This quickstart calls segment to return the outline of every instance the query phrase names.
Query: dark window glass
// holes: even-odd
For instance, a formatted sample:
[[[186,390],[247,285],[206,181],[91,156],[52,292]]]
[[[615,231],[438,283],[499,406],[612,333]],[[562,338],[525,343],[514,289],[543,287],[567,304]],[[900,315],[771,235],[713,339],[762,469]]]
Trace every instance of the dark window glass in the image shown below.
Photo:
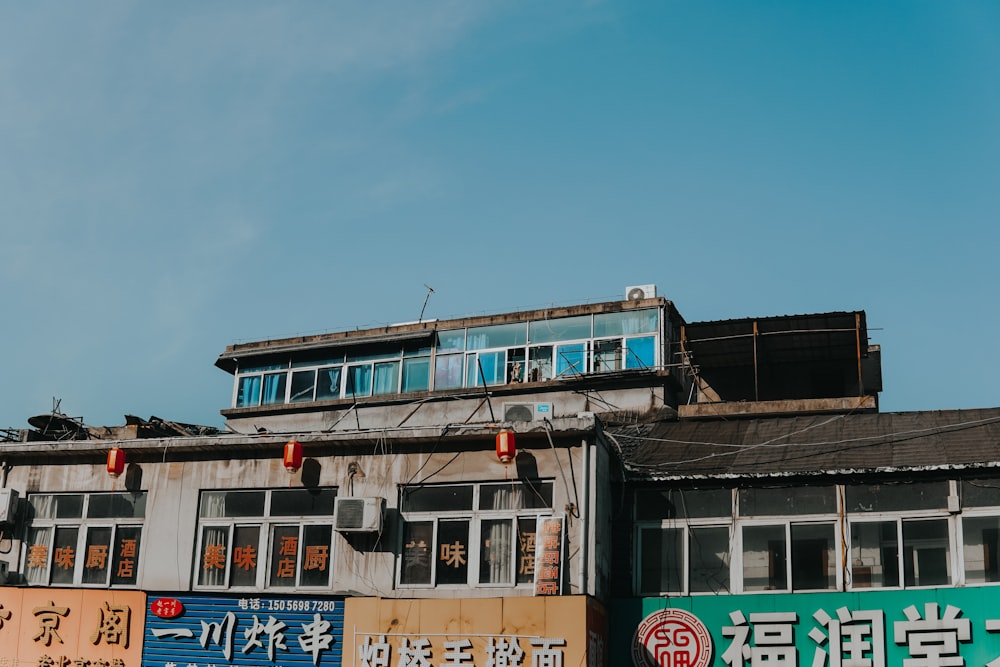
[[[925,521],[904,521],[902,526],[903,538],[904,586],[936,586],[950,584],[950,564],[949,541],[947,520],[941,519]]]
[[[551,482],[528,481],[499,484],[483,484],[480,488],[480,510],[537,509],[549,509],[552,505],[552,494],[553,488]]]
[[[971,507],[1000,506],[1000,479],[982,479],[978,480],[965,480],[961,481],[962,503],[963,507]]]
[[[202,493],[200,516],[206,518],[228,517],[263,516],[264,512],[265,491],[210,491]]]
[[[730,543],[728,527],[691,527],[689,539],[689,588],[691,592],[702,593],[728,593],[730,585]]]
[[[740,516],[777,516],[791,514],[820,514],[836,512],[836,492],[834,486],[820,486],[816,487],[805,486],[781,488],[753,488],[739,490]]]
[[[330,563],[332,536],[332,525],[305,525],[303,529],[302,539],[303,543],[301,566],[301,576],[300,585],[305,586],[328,586],[330,581]]]
[[[834,524],[791,524],[792,590],[813,590],[832,589],[836,587],[835,555],[834,546]]]
[[[420,521],[416,522],[406,521],[403,527],[403,552],[400,578],[401,584],[422,584],[429,585],[431,581],[432,556],[434,555],[433,526],[433,521]]]
[[[682,578],[683,530],[679,528],[646,528],[641,531],[640,576],[640,593],[647,594],[682,592]]]
[[[316,392],[316,399],[321,400],[340,399],[341,387],[342,368],[337,367],[335,368],[323,368],[318,370],[318,378]]]
[[[306,402],[314,400],[314,396],[316,384],[316,370],[306,370],[292,372],[289,401],[293,403],[300,402]]]
[[[110,555],[112,529],[109,525],[105,527],[92,527],[87,531],[83,567],[82,584],[105,584],[111,559]]]
[[[78,528],[56,528],[54,539],[50,582],[54,584],[72,584],[77,558]]]
[[[469,520],[441,520],[438,524],[438,551],[436,555],[436,581],[437,585],[448,584],[468,584],[469,528]]]
[[[517,521],[518,538],[517,551],[517,567],[516,584],[532,583],[534,579],[535,556],[537,517],[519,517]]]
[[[112,585],[135,585],[137,581],[137,568],[142,528],[138,526],[119,526],[116,530],[113,556],[112,560],[111,581]]]
[[[906,484],[881,484],[845,486],[846,507],[848,512],[877,512],[934,509],[947,509],[948,484],[945,480],[938,482],[917,482]]]
[[[659,489],[657,490],[638,490],[635,495],[636,503],[636,519],[642,521],[690,518],[731,517],[732,493],[731,489]]]
[[[115,494],[95,494],[90,496],[87,513],[89,518],[144,518],[146,501],[146,493],[117,493]]]
[[[270,516],[332,516],[334,511],[334,500],[337,491],[331,489],[317,490],[295,489],[291,490],[272,490]]]
[[[772,590],[787,589],[786,560],[786,538],[784,525],[743,526],[743,571],[744,591]]]
[[[299,550],[299,526],[275,526],[272,531],[272,537],[270,553],[271,562],[269,574],[269,585],[275,587],[294,587],[296,583],[297,561]]]
[[[870,588],[895,587],[899,585],[899,572],[898,561],[899,553],[896,521],[878,521],[874,522],[855,522],[851,524],[851,585],[855,588]]]
[[[233,534],[233,546],[231,550],[230,577],[232,586],[256,586],[260,554],[259,555],[260,526],[252,525],[250,526],[235,526]]]
[[[402,501],[402,511],[407,512],[434,511],[467,511],[472,509],[473,486],[469,485],[459,486],[440,486],[408,487],[403,490]]]

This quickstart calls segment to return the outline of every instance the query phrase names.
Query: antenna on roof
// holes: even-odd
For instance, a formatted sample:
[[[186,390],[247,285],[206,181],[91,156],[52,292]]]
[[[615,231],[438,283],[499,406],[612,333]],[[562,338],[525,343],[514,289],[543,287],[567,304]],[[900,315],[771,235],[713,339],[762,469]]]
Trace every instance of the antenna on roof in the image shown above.
[[[418,321],[418,323],[422,322],[425,309],[430,296],[434,292],[433,288],[426,284],[424,284],[428,291],[425,297]]]

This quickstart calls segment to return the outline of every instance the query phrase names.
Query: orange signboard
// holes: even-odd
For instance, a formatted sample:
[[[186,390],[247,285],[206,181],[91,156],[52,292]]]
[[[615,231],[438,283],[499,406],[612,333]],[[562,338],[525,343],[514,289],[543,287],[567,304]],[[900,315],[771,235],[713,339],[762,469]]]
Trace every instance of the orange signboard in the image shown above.
[[[83,663],[93,667],[141,667],[142,644],[145,616],[145,593],[133,591],[122,591],[36,588],[28,589],[0,588],[0,667],[29,664],[50,667],[72,667]]]

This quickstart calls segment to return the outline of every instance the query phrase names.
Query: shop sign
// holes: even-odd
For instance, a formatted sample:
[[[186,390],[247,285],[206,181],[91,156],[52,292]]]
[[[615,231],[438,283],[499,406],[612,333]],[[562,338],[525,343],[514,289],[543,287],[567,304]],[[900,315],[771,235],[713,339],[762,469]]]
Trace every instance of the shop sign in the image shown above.
[[[560,516],[553,517],[538,517],[536,525],[534,579],[534,589],[536,595],[557,595],[561,594],[563,536],[564,517]]]
[[[1000,667],[1000,608],[994,603],[1000,589],[985,587],[866,592],[717,596],[641,599],[642,616],[637,619],[630,602],[617,602],[610,611],[618,638],[612,650],[612,664],[629,664],[615,662],[615,656],[624,661],[626,649],[634,667]],[[631,617],[631,631],[624,620]],[[626,648],[625,636],[632,637]]]
[[[141,667],[141,655],[145,596],[142,592],[68,589],[26,589],[0,588],[0,667]]]
[[[142,667],[220,667],[225,664],[246,667],[338,667],[341,663],[344,606],[342,599],[220,596],[181,596],[177,598],[150,596],[151,601],[146,613],[146,627]]]

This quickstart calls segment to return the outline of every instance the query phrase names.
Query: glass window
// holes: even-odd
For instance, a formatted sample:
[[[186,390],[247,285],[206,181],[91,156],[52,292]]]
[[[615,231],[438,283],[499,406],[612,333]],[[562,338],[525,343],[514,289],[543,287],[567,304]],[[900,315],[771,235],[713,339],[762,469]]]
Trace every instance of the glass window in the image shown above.
[[[948,481],[918,482],[903,484],[845,485],[846,508],[848,512],[873,512],[906,511],[937,509],[946,509],[949,490]]]
[[[306,402],[315,400],[316,378],[318,372],[314,369],[292,372],[289,401],[293,403],[300,402]]]
[[[965,566],[966,583],[994,583],[1000,581],[1000,517],[992,516],[985,517],[967,517],[963,519],[963,554]]]
[[[899,554],[897,529],[897,521],[855,522],[851,524],[851,542],[850,557],[851,585],[855,588],[899,587],[899,569],[898,564]]]
[[[638,369],[655,367],[656,363],[655,346],[655,337],[651,336],[650,337],[632,338],[626,340],[625,369]]]
[[[791,536],[791,569],[793,590],[828,590],[836,588],[835,530],[833,524],[792,524],[790,528]]]
[[[463,379],[462,373],[463,367],[464,355],[458,354],[453,354],[449,355],[438,355],[435,359],[435,368],[434,389],[439,390],[461,388]]]
[[[506,360],[505,351],[496,351],[467,354],[467,372],[466,387],[483,386],[483,378],[487,385],[505,384],[506,380],[505,375]]]
[[[529,349],[528,376],[528,382],[533,382],[549,380],[553,378],[553,367],[552,363],[553,351],[553,346],[540,346]]]
[[[406,393],[420,391],[427,391],[430,387],[430,358],[414,358],[412,359],[404,359],[402,371],[402,391]]]
[[[832,486],[811,487],[806,485],[797,487],[769,488],[748,488],[739,490],[740,516],[778,516],[792,514],[811,514],[836,513],[836,489]]]
[[[557,377],[563,377],[583,374],[586,370],[586,344],[582,343],[576,343],[556,346],[556,371]]]
[[[622,368],[622,344],[621,340],[616,339],[612,340],[603,340],[595,341],[594,346],[594,372],[605,372],[619,370]]]
[[[532,321],[529,324],[529,338],[531,343],[549,343],[563,341],[585,339],[592,337],[592,317],[588,315]]]
[[[353,398],[361,396],[370,396],[372,389],[372,365],[368,364],[367,365],[347,367],[347,379],[345,392],[345,396],[349,398]]]
[[[682,579],[684,546],[683,541],[683,528],[660,528],[646,528],[640,531],[640,594],[677,593],[683,592],[683,583]]]
[[[280,373],[266,374],[263,378],[263,384],[261,394],[261,405],[267,405],[280,404],[285,402],[285,393],[287,374],[285,371]]]
[[[236,408],[245,407],[256,406],[260,404],[260,395],[262,379],[260,375],[253,375],[249,376],[240,376],[237,381],[237,391]]]
[[[373,395],[386,395],[399,393],[399,379],[400,361],[377,363],[374,365],[373,386]]]
[[[403,531],[399,576],[399,585],[412,586],[463,585],[508,587],[533,582],[537,517],[551,515],[552,482],[532,480],[519,482],[404,487],[401,493],[401,511],[403,515]]]
[[[24,544],[25,575],[30,585],[87,586],[105,588],[112,586],[135,586],[137,582],[137,564],[146,500],[145,492],[66,494],[33,494],[28,496],[29,523]]]
[[[336,488],[318,489],[286,489],[243,491],[206,491],[201,494],[198,549],[199,557],[195,565],[197,586],[204,588],[262,588],[285,589],[324,587],[331,585],[332,521]]]
[[[908,587],[913,586],[931,586],[946,585],[950,583],[950,556],[948,526],[945,518],[935,520],[903,521],[902,527],[903,543],[904,585]]]
[[[727,517],[731,516],[732,493],[730,489],[672,489],[637,490],[635,496],[636,518],[641,521],[686,518]]]
[[[784,525],[749,525],[743,527],[743,586],[746,591],[783,590],[788,588],[786,561],[786,537]]]
[[[456,351],[465,351],[465,329],[438,331],[436,349],[438,353]]]
[[[996,479],[982,479],[978,480],[965,480],[961,481],[962,507],[1000,506],[1000,480]]]
[[[621,336],[656,332],[658,327],[658,312],[655,308],[614,313],[603,313],[594,315],[594,337]]]
[[[527,344],[527,328],[524,322],[516,323],[485,326],[481,327],[470,327],[467,332],[466,349],[470,351],[523,345]]]
[[[329,400],[341,398],[341,387],[342,367],[334,367],[332,368],[320,368],[317,372],[316,400]]]
[[[730,531],[728,527],[691,527],[689,533],[688,562],[689,590],[693,593],[728,593],[730,589]]]

